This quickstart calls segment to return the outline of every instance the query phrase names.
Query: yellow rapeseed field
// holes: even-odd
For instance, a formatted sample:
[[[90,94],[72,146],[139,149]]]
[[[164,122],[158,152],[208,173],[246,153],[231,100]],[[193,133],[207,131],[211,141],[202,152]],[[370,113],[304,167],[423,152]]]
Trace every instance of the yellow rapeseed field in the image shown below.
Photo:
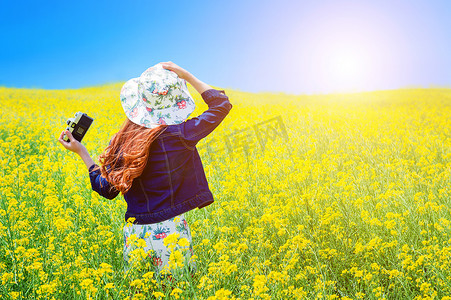
[[[198,272],[193,277],[181,275],[175,280],[157,277],[139,265],[125,274],[122,256],[125,203],[122,195],[113,200],[104,199],[91,190],[87,168],[76,154],[66,150],[57,140],[68,119],[80,110],[95,119],[83,142],[95,161],[125,119],[119,98],[121,84],[70,90],[49,90],[0,88],[1,117],[0,134],[0,299],[353,299],[451,299],[451,216],[450,212],[451,138],[451,89],[406,89],[348,94],[333,94],[309,96],[265,93],[256,94],[224,89],[234,107],[222,124],[197,146],[216,202],[204,209],[191,211],[185,215],[192,230]],[[202,113],[208,107],[190,85],[190,91],[198,105],[192,116]]]

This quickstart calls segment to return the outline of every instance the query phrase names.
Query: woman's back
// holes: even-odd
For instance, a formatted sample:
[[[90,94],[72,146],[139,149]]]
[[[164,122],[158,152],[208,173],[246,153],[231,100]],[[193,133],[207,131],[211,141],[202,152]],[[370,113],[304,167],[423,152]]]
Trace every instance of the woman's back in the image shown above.
[[[135,223],[146,224],[159,222],[170,218],[197,207],[201,208],[210,204],[214,201],[213,196],[209,188],[201,160],[195,146],[197,142],[208,135],[221,123],[232,107],[223,90],[210,89],[200,94],[209,107],[203,114],[179,124],[170,125],[155,139],[150,148],[147,163],[142,174],[133,180],[131,188],[124,195],[128,207],[124,219],[135,218]],[[108,187],[101,187],[100,183],[108,186],[108,182],[101,177],[99,172],[92,171],[90,175],[92,188],[104,197],[111,199],[117,196],[118,192],[109,193]]]
[[[209,189],[207,181],[197,149],[188,146],[178,131],[177,125],[170,125],[153,143],[150,149],[148,161],[144,170],[140,177],[135,178],[131,188],[124,196],[128,205],[128,209],[125,218],[134,217],[139,223],[153,223],[162,221],[191,209],[205,206],[213,202],[213,196]]]

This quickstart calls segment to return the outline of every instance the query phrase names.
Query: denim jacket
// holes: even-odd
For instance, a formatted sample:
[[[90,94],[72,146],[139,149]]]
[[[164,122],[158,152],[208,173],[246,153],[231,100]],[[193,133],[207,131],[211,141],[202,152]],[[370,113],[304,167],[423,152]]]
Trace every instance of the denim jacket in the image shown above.
[[[125,215],[125,220],[133,216],[136,224],[148,224],[160,222],[176,216],[195,208],[202,208],[214,202],[213,196],[209,188],[201,160],[195,145],[214,130],[228,114],[232,107],[224,90],[209,89],[200,94],[209,107],[200,116],[187,120],[180,124],[170,125],[155,139],[151,146],[147,164],[142,174],[133,180],[131,188],[123,195],[127,203],[127,211]],[[119,193],[113,186],[110,192],[111,186],[101,174],[99,170],[93,171],[95,164],[89,168],[89,173],[92,189],[107,199],[114,199]]]

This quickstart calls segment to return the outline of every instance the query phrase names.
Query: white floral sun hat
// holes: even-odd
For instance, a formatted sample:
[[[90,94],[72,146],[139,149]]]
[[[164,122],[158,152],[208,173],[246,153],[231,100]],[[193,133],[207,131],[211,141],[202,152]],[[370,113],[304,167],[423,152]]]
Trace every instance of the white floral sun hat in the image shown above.
[[[179,124],[185,121],[195,108],[195,103],[188,90],[186,80],[182,79],[174,72],[163,68],[161,64],[159,63],[143,72],[140,77],[130,79],[123,85],[120,96],[122,106],[128,119],[137,124],[150,128],[154,127],[157,123],[166,125]]]

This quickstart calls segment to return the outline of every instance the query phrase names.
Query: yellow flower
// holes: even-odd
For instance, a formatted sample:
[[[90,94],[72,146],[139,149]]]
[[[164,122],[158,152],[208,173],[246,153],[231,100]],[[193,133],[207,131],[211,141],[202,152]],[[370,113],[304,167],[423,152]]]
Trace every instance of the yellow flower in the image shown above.
[[[139,279],[137,279],[133,280],[130,284],[130,286],[140,288],[143,286],[143,282]]]
[[[175,299],[177,299],[181,297],[178,295],[184,292],[182,290],[178,288],[174,288],[171,293],[171,294],[169,295],[174,296]]]
[[[183,267],[184,265],[184,257],[181,252],[182,251],[176,250],[170,254],[168,264],[171,269],[175,269],[179,267]]]
[[[110,289],[114,288],[114,283],[107,283],[104,288],[105,289]]]
[[[163,242],[166,247],[171,251],[174,249],[177,244],[178,239],[180,235],[180,234],[175,232],[175,233],[170,234],[164,238]]]
[[[153,292],[152,293],[152,294],[154,297],[158,299],[159,298],[163,298],[166,296],[161,292],[155,291]]]
[[[226,289],[222,288],[221,289],[215,292],[215,296],[211,296],[206,299],[209,300],[220,300],[235,299],[235,297],[229,298],[229,297],[232,293],[232,292]]]
[[[178,241],[178,245],[182,247],[188,247],[190,244],[188,240],[189,239],[183,238],[182,238]]]
[[[371,273],[367,273],[364,278],[366,281],[370,281],[372,279],[373,275]]]
[[[147,246],[146,241],[143,239],[138,239],[137,242],[136,246],[139,247],[143,248]]]
[[[256,275],[254,279],[253,288],[254,286],[254,292],[256,296],[258,296],[264,293],[270,289],[266,286],[266,279],[265,275]]]
[[[11,273],[5,272],[4,274],[3,272],[2,279],[2,285],[5,285],[11,281],[13,277],[13,274]]]
[[[135,217],[129,217],[126,222],[127,222],[127,227],[131,227],[136,219]]]

